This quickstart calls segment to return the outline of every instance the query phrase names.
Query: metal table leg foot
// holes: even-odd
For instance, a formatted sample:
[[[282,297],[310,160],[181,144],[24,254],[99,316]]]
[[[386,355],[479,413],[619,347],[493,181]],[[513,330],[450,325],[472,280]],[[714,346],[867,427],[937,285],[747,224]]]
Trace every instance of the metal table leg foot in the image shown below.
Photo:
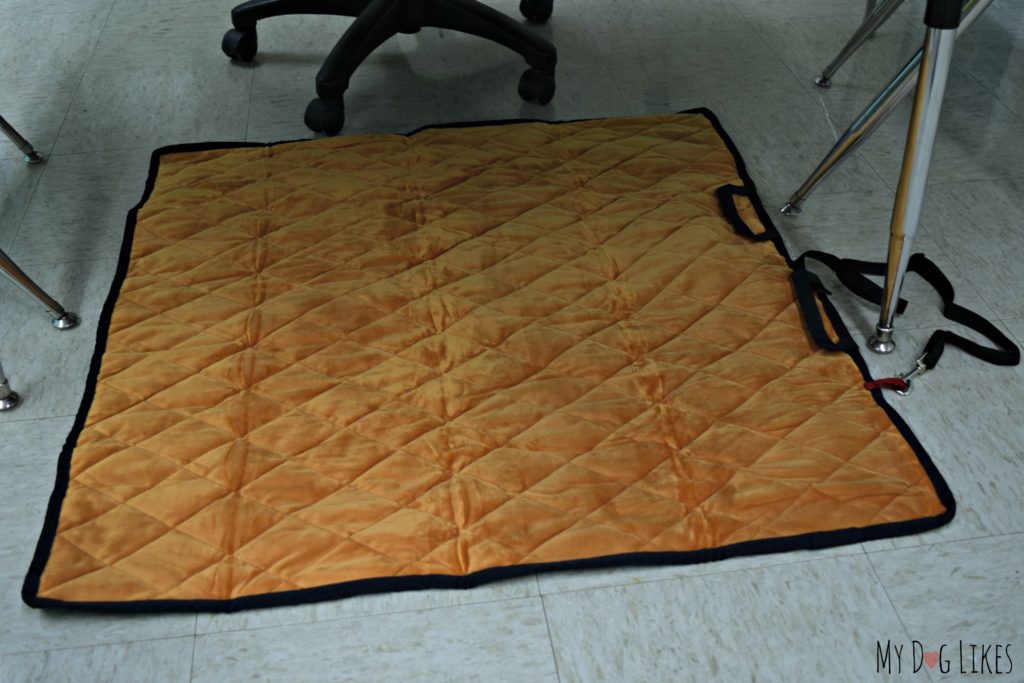
[[[0,272],[7,276],[16,284],[46,307],[52,318],[52,325],[59,330],[73,329],[81,322],[77,315],[65,309],[34,282],[0,249]],[[24,155],[26,163],[37,164],[44,160],[43,156],[4,119],[0,115],[0,132],[4,133],[18,148]],[[20,404],[20,397],[11,387],[8,379],[0,365],[0,413],[12,410]]]
[[[15,264],[4,252],[0,249],[0,272],[6,275],[16,284],[42,304],[52,317],[52,323],[55,328],[61,330],[73,329],[81,322],[77,315],[68,311],[44,291]]]
[[[26,139],[21,136],[1,115],[0,117],[0,132],[2,132],[17,146],[24,156],[26,163],[35,164],[42,162],[43,158]]]
[[[810,175],[782,209],[782,213],[795,216],[805,200],[823,180],[827,177],[881,125],[898,105],[913,91],[924,51],[920,49],[854,120]],[[958,36],[968,29],[991,4],[993,0],[969,0],[963,6],[963,18],[957,30]]]
[[[856,31],[832,62],[822,70],[821,74],[815,78],[815,83],[820,87],[827,88],[831,86],[831,79],[838,70],[892,15],[905,0],[883,0],[880,6],[875,6],[874,2],[869,3],[868,10],[863,21]]]
[[[3,371],[2,365],[0,365],[0,412],[8,411],[13,409],[19,405],[20,399],[19,395],[11,389],[9,382]]]
[[[912,244],[918,228],[942,104],[961,15],[961,0],[929,0],[925,20],[927,29],[917,86],[890,229],[886,276],[881,311],[874,335],[868,342],[869,348],[878,353],[889,353],[894,350],[893,333],[896,307],[910,257]]]

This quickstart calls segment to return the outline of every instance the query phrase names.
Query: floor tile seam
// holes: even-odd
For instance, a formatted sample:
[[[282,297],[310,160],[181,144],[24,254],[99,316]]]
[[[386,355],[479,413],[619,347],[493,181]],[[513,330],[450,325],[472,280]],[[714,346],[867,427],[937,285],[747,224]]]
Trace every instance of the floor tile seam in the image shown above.
[[[60,141],[60,135],[67,124],[78,97],[78,93],[82,88],[82,84],[85,80],[85,76],[94,55],[107,25],[110,24],[111,16],[114,12],[114,8],[120,0],[115,0],[111,5],[110,9],[106,10],[106,16],[103,17],[103,23],[98,32],[87,57],[81,62],[81,70],[78,75],[78,82],[75,86],[75,90],[68,102],[68,108],[65,112],[65,116],[60,120],[60,125],[49,149],[50,157]],[[20,226],[17,231],[20,233]]]
[[[870,553],[865,553],[865,558],[871,571],[871,573],[878,585],[882,590],[889,605],[892,611],[896,616],[907,642],[911,641],[912,639],[902,614],[896,605],[889,592],[888,588],[882,579],[872,558]],[[929,680],[932,675],[928,672]]]
[[[19,237],[22,236],[22,228],[24,227],[26,219],[32,206],[44,177],[49,169],[44,163],[42,171],[34,184],[20,216],[18,216],[13,233],[10,239],[10,249],[13,253]],[[68,101],[68,105],[63,116],[60,120],[60,125],[43,159],[49,159],[52,155],[54,149],[62,131],[66,124],[79,90],[81,89],[84,74],[79,73],[74,90],[71,97]]]
[[[138,638],[139,639],[103,641],[77,645],[49,647],[41,649],[34,649],[5,652],[0,651],[0,660],[9,657],[22,657],[34,655],[45,655],[49,653],[62,653],[89,650],[95,648],[126,646],[135,644],[152,643],[189,639],[193,638],[195,634],[184,633],[177,635],[173,635]]]
[[[994,539],[1008,539],[1012,537],[1024,537],[1024,527],[1014,531],[1003,531],[995,533],[981,533],[981,535],[960,539],[938,539],[918,545],[899,548],[884,548],[864,549],[864,552],[869,555],[880,555],[886,553],[895,553],[910,550],[920,550],[924,548],[934,549],[940,546],[947,546],[960,545],[982,541],[990,541]]]
[[[197,640],[212,638],[229,634],[235,634],[282,629],[290,629],[358,621],[403,614],[411,614],[469,607],[478,607],[484,605],[495,605],[502,602],[525,604],[530,601],[540,599],[541,594],[527,595],[513,597],[505,597],[466,602],[394,609],[375,612],[365,612],[332,616],[328,618],[311,618],[307,621],[278,624],[271,624],[264,626],[251,626],[243,628],[231,628],[215,631],[204,631],[196,634]],[[244,616],[244,614],[223,614],[215,613],[214,617]],[[309,603],[295,606],[310,606],[316,603]],[[465,595],[471,594],[472,590],[461,592]],[[282,609],[280,606],[271,609]]]
[[[552,661],[555,671],[556,683],[561,683],[562,678],[559,665],[549,616],[543,594],[540,588],[539,575],[535,575],[536,584],[544,617],[548,640],[551,649]]]
[[[623,565],[620,569],[635,569],[639,571],[668,567],[677,568],[683,572],[669,577],[660,577],[652,579],[641,579],[637,577],[622,580],[622,583],[604,584],[544,592],[543,596],[554,596],[610,590],[625,589],[652,584],[661,584],[691,581],[695,579],[706,579],[728,574],[751,573],[767,570],[781,570],[799,564],[804,564],[862,557],[863,553],[856,548],[857,544],[847,544],[837,547],[849,549],[848,553],[826,555],[818,551],[807,551],[803,553],[796,551],[787,551],[764,556],[752,555],[740,555],[719,560],[689,564],[681,563],[668,563],[652,567]],[[703,570],[693,573],[686,572],[687,568],[701,567],[712,567],[736,559],[767,557],[772,555],[798,557],[803,554],[816,556],[791,561],[769,562],[752,566],[743,566],[731,568]]]
[[[994,295],[988,294],[987,290],[978,286],[974,281],[974,273],[965,271],[958,266],[956,260],[942,244],[941,240],[935,239],[935,247],[946,260],[952,263],[962,277],[974,293],[981,301],[992,313],[996,320],[1001,323],[1006,321],[1006,319],[1014,319],[1013,317],[1007,318],[999,314],[999,310],[993,304],[994,301],[1001,309],[1001,304],[1005,297],[991,298]],[[957,325],[946,318],[945,326]]]

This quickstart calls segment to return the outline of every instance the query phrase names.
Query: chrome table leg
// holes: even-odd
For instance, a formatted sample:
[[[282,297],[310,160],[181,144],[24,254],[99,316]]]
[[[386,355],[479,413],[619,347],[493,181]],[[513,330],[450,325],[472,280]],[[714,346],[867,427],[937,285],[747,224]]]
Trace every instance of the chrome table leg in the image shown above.
[[[27,293],[37,299],[47,310],[52,317],[52,323],[55,328],[62,330],[70,329],[76,327],[80,321],[79,317],[75,314],[66,310],[35,283],[0,249],[0,272],[6,275]]]
[[[11,389],[9,382],[3,371],[2,365],[0,365],[0,412],[11,410],[18,406],[20,399],[19,395]]]
[[[820,87],[826,88],[831,87],[831,79],[838,70],[892,15],[905,0],[882,0],[882,4],[876,8],[872,2],[869,6],[870,10],[866,15],[864,20],[853,35],[830,64],[823,69],[820,75],[815,78],[815,83]]]
[[[891,223],[885,284],[880,316],[874,335],[868,342],[869,348],[878,353],[890,353],[896,348],[892,338],[897,303],[911,253],[911,247],[918,228],[940,114],[959,24],[961,20],[961,0],[929,0],[925,18],[927,29],[907,140]]]
[[[43,157],[38,153],[28,141],[24,138],[0,115],[0,129],[18,148],[22,152],[27,163],[34,164],[43,161]]]
[[[847,156],[862,144],[914,88],[915,82],[924,51],[920,49],[856,118],[801,186],[780,210],[787,215],[799,215],[805,200],[822,181],[844,161]],[[991,4],[993,0],[969,0],[964,5],[964,14],[957,32],[958,36],[968,29]]]

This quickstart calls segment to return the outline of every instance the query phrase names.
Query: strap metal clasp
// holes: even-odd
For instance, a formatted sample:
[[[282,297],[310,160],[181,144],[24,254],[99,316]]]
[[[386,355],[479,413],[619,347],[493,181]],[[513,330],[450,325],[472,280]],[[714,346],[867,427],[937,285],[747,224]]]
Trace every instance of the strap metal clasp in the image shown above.
[[[899,378],[905,382],[906,388],[902,390],[898,389],[896,391],[897,395],[906,396],[912,392],[912,379],[921,375],[930,370],[924,361],[924,355],[916,360],[916,366],[908,372],[900,374]]]

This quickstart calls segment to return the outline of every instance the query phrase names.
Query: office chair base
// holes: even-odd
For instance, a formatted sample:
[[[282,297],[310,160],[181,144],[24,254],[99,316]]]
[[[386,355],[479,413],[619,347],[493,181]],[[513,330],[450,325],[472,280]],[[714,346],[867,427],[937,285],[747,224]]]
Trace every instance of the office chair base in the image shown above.
[[[337,135],[344,126],[345,114],[343,101],[335,102],[329,102],[318,98],[312,100],[307,106],[304,116],[304,122],[312,131],[330,136]]]
[[[304,118],[307,125],[316,132],[334,135],[341,131],[345,116],[343,99],[353,73],[374,50],[397,33],[413,33],[426,26],[471,35],[500,44],[522,56],[529,68],[519,81],[519,93],[525,100],[548,104],[554,95],[554,74],[557,61],[557,51],[554,45],[519,22],[478,0],[247,0],[231,11],[233,28],[224,35],[221,48],[230,57],[239,62],[251,61],[257,53],[256,27],[258,22],[276,16],[299,14],[318,14],[356,17],[325,59],[316,78],[316,99],[308,105]],[[521,10],[532,23],[546,20],[551,14],[553,0],[521,0]]]
[[[556,88],[554,74],[530,68],[523,73],[518,84],[518,93],[524,101],[535,101],[542,105],[548,104],[554,96]]]
[[[232,28],[225,33],[222,40],[222,51],[231,59],[247,63],[253,61],[258,51],[258,44],[257,35],[255,29],[243,31],[235,28]]]
[[[547,22],[553,12],[553,0],[521,0],[519,8],[522,15],[529,21],[533,23],[542,24]]]

